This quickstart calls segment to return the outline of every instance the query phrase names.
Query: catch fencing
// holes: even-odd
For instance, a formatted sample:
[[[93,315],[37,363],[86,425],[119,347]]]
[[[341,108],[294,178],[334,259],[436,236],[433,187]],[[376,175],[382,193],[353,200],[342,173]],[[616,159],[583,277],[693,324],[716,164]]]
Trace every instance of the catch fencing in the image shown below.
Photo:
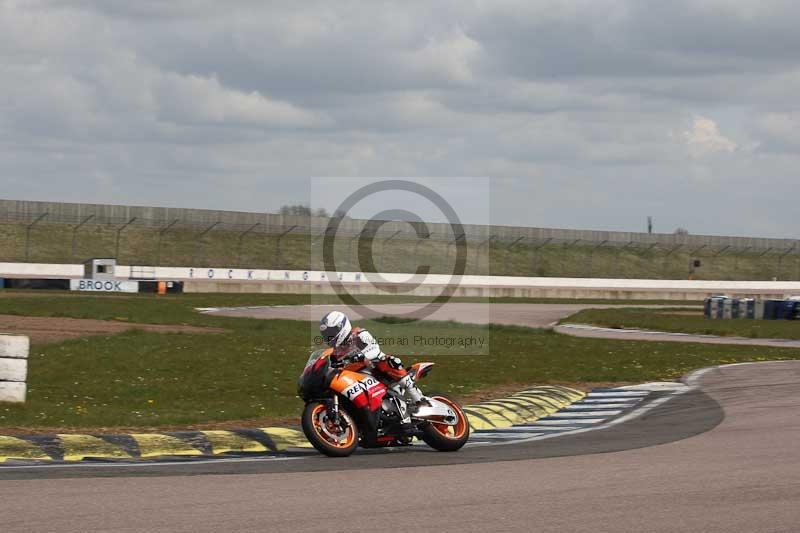
[[[460,245],[467,249],[467,274],[493,275],[638,278],[757,279],[800,280],[800,240],[740,237],[597,231],[466,224],[456,230],[448,224],[393,222],[377,225],[365,220],[346,218],[340,220],[336,239],[337,249],[344,250],[344,262],[337,268],[356,271],[408,272],[425,263],[434,274],[451,272]],[[328,231],[331,218],[192,209],[0,200],[0,261],[71,263],[102,256],[114,257],[125,263],[164,266],[196,265],[265,268],[322,269],[319,251]],[[374,268],[364,268],[364,254],[374,256]]]

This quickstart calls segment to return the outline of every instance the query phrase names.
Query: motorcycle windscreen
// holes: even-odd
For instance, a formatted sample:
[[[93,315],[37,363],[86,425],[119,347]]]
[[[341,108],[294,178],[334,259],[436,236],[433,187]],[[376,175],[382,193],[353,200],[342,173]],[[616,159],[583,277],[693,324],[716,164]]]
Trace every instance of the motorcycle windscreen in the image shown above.
[[[357,408],[372,411],[379,409],[383,398],[387,391],[386,386],[374,377],[369,375],[344,370],[335,377],[331,384],[332,389],[346,398]]]

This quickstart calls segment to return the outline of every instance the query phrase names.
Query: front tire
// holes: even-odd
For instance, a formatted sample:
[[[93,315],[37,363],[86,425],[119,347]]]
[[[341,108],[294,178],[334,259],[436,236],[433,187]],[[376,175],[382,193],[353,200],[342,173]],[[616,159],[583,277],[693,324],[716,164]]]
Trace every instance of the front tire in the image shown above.
[[[305,435],[314,448],[323,454],[330,457],[345,457],[351,455],[358,446],[358,427],[350,414],[343,408],[339,408],[340,424],[335,424],[329,419],[327,402],[317,401],[306,404],[302,417],[302,428]]]
[[[452,426],[430,422],[426,423],[420,427],[422,434],[422,440],[431,447],[439,451],[449,452],[458,450],[464,446],[469,439],[470,429],[469,422],[459,404],[454,400],[442,394],[434,394],[429,397],[445,403],[455,411],[458,418],[456,425]]]

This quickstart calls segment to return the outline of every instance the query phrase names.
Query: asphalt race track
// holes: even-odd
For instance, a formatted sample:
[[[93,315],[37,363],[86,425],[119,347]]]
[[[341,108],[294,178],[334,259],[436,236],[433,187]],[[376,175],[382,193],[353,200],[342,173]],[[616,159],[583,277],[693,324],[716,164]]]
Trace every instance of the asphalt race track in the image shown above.
[[[559,303],[555,304],[489,304],[448,302],[437,306],[431,314],[423,313],[424,305],[414,304],[380,304],[369,306],[349,306],[345,309],[352,320],[401,315],[415,316],[427,320],[454,321],[463,323],[515,325],[538,328],[554,328],[558,333],[575,336],[624,340],[637,340],[667,342],[689,342],[707,344],[751,345],[784,348],[800,348],[800,341],[777,339],[760,339],[631,330],[623,330],[575,325],[556,325],[559,321],[585,309],[602,309],[632,307],[632,305]],[[326,313],[343,307],[334,305],[306,305],[302,306],[280,306],[206,309],[206,313],[225,316],[270,319],[289,319],[315,322]],[[635,305],[642,308],[660,308],[664,305]]]
[[[725,366],[696,375],[696,387],[631,420],[610,428],[536,442],[472,448],[448,455],[419,448],[357,455],[340,460],[312,457],[281,461],[256,459],[138,466],[80,465],[66,467],[0,468],[0,497],[4,503],[3,531],[317,531],[343,527],[367,530],[388,527],[427,531],[770,531],[797,531],[800,520],[800,422],[800,361]]]
[[[554,303],[556,304],[539,304],[509,303],[495,304],[449,302],[435,305],[406,303],[407,304],[378,304],[367,306],[355,305],[346,307],[346,311],[351,320],[356,321],[365,318],[374,318],[384,316],[408,316],[440,321],[454,321],[464,323],[518,325],[539,328],[550,327],[560,320],[585,309],[601,309],[631,307],[633,305]],[[206,311],[212,314],[269,319],[291,319],[317,322],[326,313],[336,309],[343,310],[343,305],[305,305],[301,306],[280,306],[221,308]],[[642,308],[657,308],[665,306],[651,305],[636,305]]]
[[[689,342],[707,344],[741,345],[760,346],[780,348],[800,348],[800,340],[782,339],[765,339],[741,337],[694,334],[671,332],[663,332],[634,329],[617,329],[591,326],[580,324],[562,324],[552,328],[558,333],[580,337],[622,340],[644,340],[658,342]]]

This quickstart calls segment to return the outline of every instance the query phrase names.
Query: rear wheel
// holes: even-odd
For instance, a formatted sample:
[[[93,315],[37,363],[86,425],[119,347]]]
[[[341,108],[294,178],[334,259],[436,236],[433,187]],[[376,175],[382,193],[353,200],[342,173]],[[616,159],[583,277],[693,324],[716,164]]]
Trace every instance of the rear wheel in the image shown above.
[[[456,414],[457,420],[455,425],[442,424],[438,424],[434,422],[429,422],[425,424],[420,428],[422,432],[422,440],[431,447],[439,451],[456,451],[465,445],[468,439],[470,431],[469,424],[466,416],[457,402],[444,395],[438,394],[430,395],[430,397],[448,405]]]
[[[353,419],[345,409],[339,408],[339,423],[333,422],[329,414],[327,402],[309,402],[305,407],[302,417],[302,429],[308,440],[319,452],[331,457],[343,457],[348,456],[354,452],[358,445],[358,429]]]

